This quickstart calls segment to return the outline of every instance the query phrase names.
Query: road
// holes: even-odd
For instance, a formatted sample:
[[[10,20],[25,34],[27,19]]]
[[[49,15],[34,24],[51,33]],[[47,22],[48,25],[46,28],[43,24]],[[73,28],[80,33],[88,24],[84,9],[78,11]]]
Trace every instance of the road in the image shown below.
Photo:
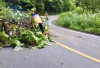
[[[100,37],[98,36],[88,34],[67,29],[59,27],[54,25],[55,23],[54,18],[56,18],[59,16],[50,16],[48,21],[45,23],[50,25],[50,33],[51,33],[53,38],[55,39],[55,43],[51,46],[49,46],[45,48],[41,49],[33,50],[27,48],[21,51],[15,52],[14,53],[12,48],[4,48],[1,50],[0,51],[0,68],[100,68]]]

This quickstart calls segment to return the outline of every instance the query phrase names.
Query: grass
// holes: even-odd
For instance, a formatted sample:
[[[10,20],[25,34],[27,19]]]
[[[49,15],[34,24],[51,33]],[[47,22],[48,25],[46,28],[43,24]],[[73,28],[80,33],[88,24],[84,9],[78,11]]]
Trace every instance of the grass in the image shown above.
[[[82,31],[91,33],[96,34],[100,34],[100,13],[96,13],[92,14],[88,12],[83,12],[85,13],[80,14],[73,12],[64,12],[63,14],[62,12],[57,20],[58,25],[68,28],[74,30]]]

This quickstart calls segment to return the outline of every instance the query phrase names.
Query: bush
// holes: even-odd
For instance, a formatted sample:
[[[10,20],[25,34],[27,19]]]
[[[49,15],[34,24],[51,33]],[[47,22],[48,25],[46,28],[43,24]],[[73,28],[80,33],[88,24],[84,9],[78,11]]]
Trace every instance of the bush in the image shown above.
[[[15,51],[19,49],[22,49],[22,47],[30,47],[31,45],[31,48],[34,48],[34,46],[37,48],[43,48],[48,45],[50,45],[51,40],[52,41],[51,39],[48,30],[49,32],[49,26],[45,24],[43,24],[45,33],[46,33],[46,36],[42,35],[42,32],[41,32],[39,27],[38,24],[32,21],[31,20],[31,15],[27,13],[29,12],[23,12],[15,11],[11,9],[3,7],[1,11],[0,12],[0,20],[1,18],[0,25],[1,28],[0,33],[1,33],[0,38],[0,43],[1,41],[4,45],[1,46],[5,47],[6,45],[9,46],[14,46],[15,48],[14,52]]]
[[[68,12],[60,14],[59,18],[57,20],[58,24],[61,26],[72,29],[82,31],[89,32],[93,33],[100,34],[99,30],[100,32],[100,13],[90,14],[92,13],[86,12],[82,13],[82,14],[71,12]]]
[[[73,12],[80,14],[82,14],[83,13],[83,9],[80,7],[76,7]]]

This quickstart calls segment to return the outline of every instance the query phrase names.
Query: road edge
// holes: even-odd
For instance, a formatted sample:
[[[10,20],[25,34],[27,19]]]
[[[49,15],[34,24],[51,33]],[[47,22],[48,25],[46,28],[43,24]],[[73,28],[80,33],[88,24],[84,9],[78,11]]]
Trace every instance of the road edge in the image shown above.
[[[73,30],[64,28],[62,27],[57,26],[51,23],[53,22],[53,21],[57,19],[58,18],[53,18],[55,19],[51,19],[49,22],[49,25],[60,28],[60,29],[64,29],[70,31],[70,32],[74,32],[78,34],[82,34],[93,37],[100,38],[100,36],[96,35],[83,32]]]

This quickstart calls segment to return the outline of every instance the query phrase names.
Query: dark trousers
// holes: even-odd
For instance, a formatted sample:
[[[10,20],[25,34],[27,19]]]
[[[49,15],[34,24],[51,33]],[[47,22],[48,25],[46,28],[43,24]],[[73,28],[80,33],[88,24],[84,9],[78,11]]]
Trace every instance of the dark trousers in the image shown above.
[[[42,23],[40,23],[39,26],[43,34],[44,31]]]

